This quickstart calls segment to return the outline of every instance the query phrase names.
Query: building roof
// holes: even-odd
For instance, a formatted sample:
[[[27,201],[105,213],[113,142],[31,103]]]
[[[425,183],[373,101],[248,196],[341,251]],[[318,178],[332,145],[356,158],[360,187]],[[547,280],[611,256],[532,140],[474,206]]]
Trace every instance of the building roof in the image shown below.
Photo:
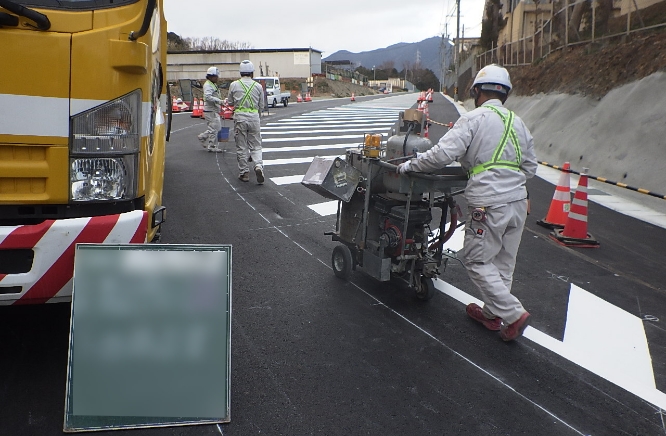
[[[248,49],[226,50],[207,50],[185,51],[174,51],[170,50],[166,53],[171,54],[195,54],[232,53],[255,53],[278,52],[310,52],[310,51],[322,54],[322,51],[311,48],[281,48],[277,49]]]

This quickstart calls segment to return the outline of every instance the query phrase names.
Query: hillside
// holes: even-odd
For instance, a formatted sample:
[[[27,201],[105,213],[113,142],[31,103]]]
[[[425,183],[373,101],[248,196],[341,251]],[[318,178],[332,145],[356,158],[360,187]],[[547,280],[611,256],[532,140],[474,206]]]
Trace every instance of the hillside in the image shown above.
[[[666,70],[666,29],[649,33],[635,34],[626,43],[610,45],[596,45],[579,46],[554,53],[535,65],[510,68],[515,95],[533,95],[541,93],[554,93],[577,94],[598,98],[602,97],[615,88],[648,76],[658,71]]]

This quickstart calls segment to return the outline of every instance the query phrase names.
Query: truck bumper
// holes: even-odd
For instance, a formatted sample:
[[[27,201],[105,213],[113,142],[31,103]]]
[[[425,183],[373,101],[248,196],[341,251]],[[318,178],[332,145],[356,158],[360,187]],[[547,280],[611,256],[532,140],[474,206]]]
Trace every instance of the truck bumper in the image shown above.
[[[75,245],[81,243],[107,243],[111,244],[146,243],[148,212],[139,210],[125,213],[112,215],[58,220],[48,220],[36,225],[12,226],[0,226],[0,248],[5,256],[19,255],[24,256],[32,250],[32,262],[22,262],[24,271],[17,272],[5,270],[0,263],[0,305],[23,304],[36,304],[66,301],[71,301]]]

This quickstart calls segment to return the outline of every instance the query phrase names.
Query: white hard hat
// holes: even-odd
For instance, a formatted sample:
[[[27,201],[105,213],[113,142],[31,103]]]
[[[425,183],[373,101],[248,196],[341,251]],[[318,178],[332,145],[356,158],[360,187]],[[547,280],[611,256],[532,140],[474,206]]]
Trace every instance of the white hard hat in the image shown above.
[[[248,60],[243,60],[240,64],[240,73],[253,73],[254,71],[254,65]]]
[[[483,68],[478,72],[472,85],[472,86],[481,85],[481,89],[486,90],[499,92],[508,94],[508,93],[512,88],[509,72],[504,68],[495,64],[491,64]],[[490,86],[483,86],[485,85],[492,85]]]
[[[209,67],[207,71],[207,76],[219,76],[219,69],[216,67]]]

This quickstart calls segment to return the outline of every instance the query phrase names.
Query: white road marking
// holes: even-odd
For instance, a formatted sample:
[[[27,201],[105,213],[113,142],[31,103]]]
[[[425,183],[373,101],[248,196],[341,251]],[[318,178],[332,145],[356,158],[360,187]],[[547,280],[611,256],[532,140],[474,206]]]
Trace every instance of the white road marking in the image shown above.
[[[569,307],[564,339],[560,341],[530,326],[524,332],[523,336],[591,372],[607,380],[623,389],[662,409],[666,409],[666,394],[656,389],[651,360],[643,327],[642,320],[572,284],[570,292]],[[473,302],[482,306],[484,302],[437,278],[434,285],[438,290],[466,305]]]
[[[354,135],[354,136],[363,138],[362,132],[379,132],[377,131],[387,132],[390,128],[390,126],[384,126],[377,127],[373,127],[351,128],[325,129],[309,129],[301,131],[289,130],[291,131],[274,131],[264,132],[262,129],[262,142],[266,140],[265,135],[289,135],[300,134],[323,133],[334,133],[355,132],[359,132],[359,135]]]
[[[337,214],[338,201],[335,200],[309,205],[308,207],[317,213],[322,216],[328,216]]]
[[[360,144],[363,140],[363,134],[351,134],[349,135],[343,135],[321,136],[293,137],[285,138],[262,138],[262,143],[271,142],[278,142],[301,141],[329,140],[332,139],[358,139]]]
[[[339,149],[341,148],[345,149],[350,148],[356,148],[360,145],[354,142],[352,143],[324,144],[304,146],[292,146],[274,147],[262,148],[263,153],[290,152],[297,152],[304,151],[302,152],[317,150]]]
[[[277,185],[298,184],[300,184],[304,176],[305,175],[294,175],[290,176],[276,177],[270,178],[271,181]]]

